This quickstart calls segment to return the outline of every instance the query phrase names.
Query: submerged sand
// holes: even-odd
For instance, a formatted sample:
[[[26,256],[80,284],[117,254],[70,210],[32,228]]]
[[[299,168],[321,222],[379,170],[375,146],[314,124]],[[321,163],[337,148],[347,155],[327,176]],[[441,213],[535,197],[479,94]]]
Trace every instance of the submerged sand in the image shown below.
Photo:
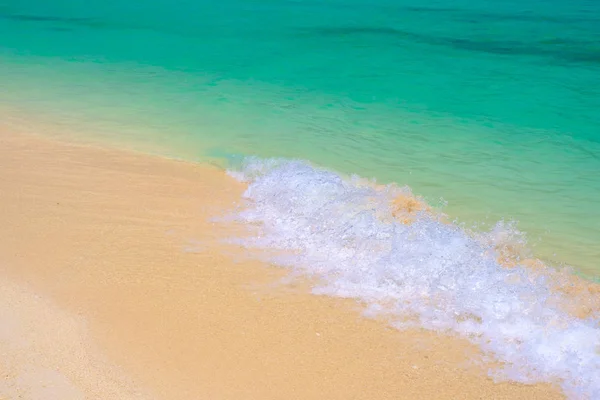
[[[5,129],[0,132],[0,343],[0,399],[320,399],[563,399],[558,387],[547,385],[530,386],[511,383],[494,383],[483,368],[468,363],[478,350],[462,340],[421,331],[396,332],[383,323],[363,318],[354,302],[310,295],[303,285],[289,286],[277,282],[286,272],[243,258],[243,250],[222,244],[221,240],[238,228],[210,222],[210,218],[231,210],[239,200],[245,187],[215,168],[112,149],[73,144]]]

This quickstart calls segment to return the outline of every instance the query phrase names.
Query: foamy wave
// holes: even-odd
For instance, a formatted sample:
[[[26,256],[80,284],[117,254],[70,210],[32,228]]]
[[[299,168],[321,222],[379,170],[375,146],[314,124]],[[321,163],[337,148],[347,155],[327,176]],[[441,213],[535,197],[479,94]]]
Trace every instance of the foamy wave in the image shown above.
[[[386,315],[398,329],[416,326],[436,331],[457,334],[477,343],[487,354],[492,355],[504,363],[502,369],[491,372],[494,378],[530,383],[543,381],[558,383],[571,398],[600,399],[600,314],[592,312],[579,319],[567,311],[570,299],[565,292],[553,290],[552,274],[543,268],[527,268],[520,257],[526,254],[525,240],[510,225],[499,224],[491,232],[476,234],[470,233],[433,212],[407,188],[377,186],[356,177],[345,179],[334,173],[319,169],[300,161],[249,159],[231,175],[250,184],[245,194],[249,206],[237,215],[238,220],[261,225],[260,233],[251,237],[239,239],[244,246],[282,250],[268,260],[278,265],[319,277],[321,284],[313,289],[315,293],[356,299],[366,303],[366,315]]]

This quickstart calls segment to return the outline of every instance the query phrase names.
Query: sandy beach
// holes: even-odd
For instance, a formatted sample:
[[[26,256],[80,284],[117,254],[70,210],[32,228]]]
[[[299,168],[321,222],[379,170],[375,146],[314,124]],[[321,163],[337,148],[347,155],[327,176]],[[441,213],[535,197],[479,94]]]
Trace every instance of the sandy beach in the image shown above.
[[[14,131],[5,127],[0,133],[0,372],[0,399],[263,399],[558,399],[564,397],[556,386],[492,382],[485,369],[468,362],[478,350],[463,340],[421,331],[397,331],[360,315],[360,309],[354,302],[310,295],[307,287],[278,283],[286,272],[245,258],[242,250],[221,242],[240,227],[211,223],[211,217],[222,215],[238,204],[245,186],[212,166],[181,162],[115,149],[82,145]]]

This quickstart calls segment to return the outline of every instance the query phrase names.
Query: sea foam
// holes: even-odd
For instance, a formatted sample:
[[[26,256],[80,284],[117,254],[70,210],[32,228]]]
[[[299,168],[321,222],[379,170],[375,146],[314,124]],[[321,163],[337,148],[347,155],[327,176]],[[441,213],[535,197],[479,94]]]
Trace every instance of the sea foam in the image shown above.
[[[256,234],[235,240],[247,247],[279,250],[266,261],[291,269],[296,273],[316,276],[320,284],[313,289],[316,294],[356,299],[366,305],[365,316],[383,315],[398,329],[417,327],[462,336],[479,345],[485,354],[502,361],[503,366],[489,373],[495,378],[525,383],[552,382],[559,384],[570,398],[600,399],[600,314],[591,312],[583,319],[571,315],[564,306],[573,301],[564,293],[553,289],[552,274],[544,267],[534,269],[524,266],[517,251],[509,265],[503,262],[507,249],[524,248],[524,240],[507,225],[500,223],[489,233],[473,233],[431,211],[406,188],[378,185],[356,177],[345,178],[335,173],[314,167],[302,161],[249,158],[229,174],[249,184],[244,196],[248,205],[236,214],[237,219],[260,227]],[[413,202],[403,209],[397,207],[397,198],[415,198]]]

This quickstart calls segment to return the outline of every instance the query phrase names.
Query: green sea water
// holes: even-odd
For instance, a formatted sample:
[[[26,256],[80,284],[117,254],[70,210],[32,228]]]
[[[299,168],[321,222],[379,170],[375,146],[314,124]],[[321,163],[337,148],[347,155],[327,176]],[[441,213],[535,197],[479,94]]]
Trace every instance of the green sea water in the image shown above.
[[[255,0],[190,1],[0,0],[0,101],[4,119],[12,118],[14,110],[31,114],[63,131],[87,132],[97,138],[193,160],[221,160],[235,154],[306,159],[325,168],[404,185],[464,223],[490,225],[501,219],[518,221],[536,255],[555,263],[565,263],[590,276],[600,276],[600,35],[600,3],[586,0],[462,1],[441,0],[425,3],[412,0]]]

